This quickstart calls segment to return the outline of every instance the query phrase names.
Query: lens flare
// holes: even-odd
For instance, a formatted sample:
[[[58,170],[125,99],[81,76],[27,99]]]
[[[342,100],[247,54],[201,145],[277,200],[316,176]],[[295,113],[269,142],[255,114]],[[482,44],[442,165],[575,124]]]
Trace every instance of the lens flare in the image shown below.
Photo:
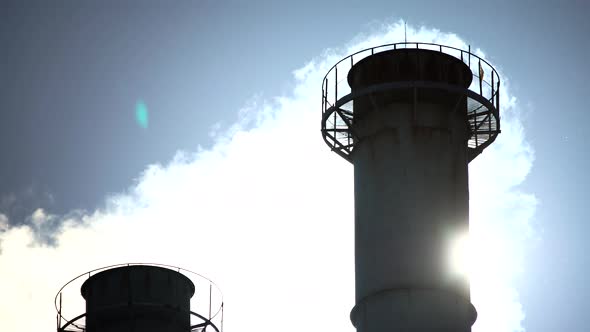
[[[141,128],[146,129],[148,128],[148,112],[146,104],[141,100],[138,100],[136,104],[135,111],[136,122]]]

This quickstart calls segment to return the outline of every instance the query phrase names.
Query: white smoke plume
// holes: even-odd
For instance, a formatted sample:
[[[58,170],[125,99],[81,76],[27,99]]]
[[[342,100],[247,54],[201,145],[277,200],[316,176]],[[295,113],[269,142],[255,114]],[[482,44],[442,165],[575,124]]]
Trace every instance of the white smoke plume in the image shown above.
[[[214,280],[224,290],[226,306],[224,330],[229,331],[298,331],[302,328],[315,331],[354,331],[348,317],[354,303],[353,198],[352,166],[330,151],[319,136],[321,79],[332,64],[348,54],[366,47],[404,40],[404,26],[402,21],[381,27],[369,35],[358,37],[344,47],[328,50],[293,73],[295,86],[291,94],[270,99],[254,98],[240,113],[240,121],[224,131],[214,127],[215,144],[209,148],[199,148],[194,152],[179,152],[167,165],[149,165],[126,192],[107,198],[105,207],[89,213],[60,217],[38,209],[31,218],[40,228],[49,220],[59,219],[62,227],[55,237],[55,246],[49,246],[35,242],[35,230],[29,225],[6,229],[4,219],[0,217],[0,295],[0,330],[31,332],[52,330],[55,325],[53,298],[58,289],[72,277],[93,268],[123,262],[158,262],[181,266],[203,273]],[[517,189],[532,167],[533,153],[525,138],[516,99],[511,95],[504,75],[502,103],[503,131],[497,141],[470,165],[471,215],[472,236],[487,246],[480,250],[485,264],[479,264],[472,277],[473,301],[480,314],[473,331],[482,332],[523,331],[524,309],[519,302],[514,280],[522,276],[520,266],[533,232],[531,221],[536,205],[535,197]],[[434,42],[462,48],[468,46],[458,36],[424,27],[418,29],[408,26],[408,40]]]

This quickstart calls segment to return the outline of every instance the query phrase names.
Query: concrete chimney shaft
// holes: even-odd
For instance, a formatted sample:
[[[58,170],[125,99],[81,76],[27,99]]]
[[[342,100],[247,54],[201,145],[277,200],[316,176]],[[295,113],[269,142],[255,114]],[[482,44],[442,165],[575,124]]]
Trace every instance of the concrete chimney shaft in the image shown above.
[[[81,289],[82,296],[86,299],[86,332],[128,332],[132,331],[151,332],[183,332],[190,331],[190,299],[195,291],[195,287],[189,278],[178,272],[165,268],[146,265],[132,265],[105,270],[94,275],[84,282]]]
[[[355,133],[355,147],[350,157],[354,167],[356,304],[351,313],[352,322],[359,332],[419,331],[424,332],[468,332],[476,318],[476,310],[470,302],[469,283],[467,279],[452,273],[449,266],[449,248],[452,238],[468,230],[468,161],[467,142],[469,135],[466,97],[448,90],[409,84],[405,87],[367,94],[354,99],[354,116],[352,127]],[[471,69],[460,60],[441,52],[419,49],[399,49],[378,53],[365,58],[354,65],[349,72],[348,80],[352,93],[385,83],[398,82],[422,82],[439,83],[468,88],[472,79]]]

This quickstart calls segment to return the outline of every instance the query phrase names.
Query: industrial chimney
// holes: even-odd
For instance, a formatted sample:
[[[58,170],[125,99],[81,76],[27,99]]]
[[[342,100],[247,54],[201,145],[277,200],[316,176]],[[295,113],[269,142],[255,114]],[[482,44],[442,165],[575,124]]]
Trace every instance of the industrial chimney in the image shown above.
[[[471,52],[437,44],[405,42],[380,46],[361,51],[344,58],[332,67],[324,79],[322,93],[322,136],[332,150],[354,165],[355,211],[355,305],[351,313],[352,323],[359,332],[425,331],[468,332],[475,321],[477,313],[470,301],[469,278],[453,273],[449,267],[448,249],[453,238],[469,230],[468,163],[495,140],[500,131],[499,112],[499,77],[492,66]]]
[[[151,264],[123,264],[91,271],[75,278],[63,287],[56,297],[56,307],[58,311],[58,332],[71,332],[75,331],[92,332],[174,332],[203,331],[209,328],[217,332],[222,331],[223,313],[223,303],[217,287],[209,280],[192,272],[171,266]],[[71,285],[82,283],[80,291],[85,301],[85,312],[74,317],[64,313],[63,297]],[[202,313],[192,312],[191,299],[195,294],[196,286],[200,286],[202,299],[205,305],[200,307]],[[222,325],[220,330],[213,321],[216,317]],[[216,291],[215,298],[216,304],[212,304],[214,286]],[[199,321],[195,324],[191,323],[191,317]],[[190,275],[199,282],[194,282],[186,275]],[[212,306],[217,308],[217,312],[212,313]]]

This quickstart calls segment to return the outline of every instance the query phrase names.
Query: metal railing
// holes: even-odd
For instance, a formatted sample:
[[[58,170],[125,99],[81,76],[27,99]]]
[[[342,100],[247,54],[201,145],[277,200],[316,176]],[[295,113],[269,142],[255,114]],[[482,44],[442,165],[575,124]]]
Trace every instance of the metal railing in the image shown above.
[[[345,57],[330,68],[324,77],[322,84],[322,133],[327,144],[338,154],[350,161],[350,154],[354,147],[356,140],[352,127],[354,120],[353,102],[359,95],[353,94],[347,80],[347,74],[352,67],[361,60],[369,56],[382,52],[401,49],[421,49],[435,51],[450,55],[460,60],[468,66],[473,76],[471,83],[466,92],[453,88],[451,92],[464,94],[468,100],[468,115],[470,131],[468,146],[471,160],[494,140],[500,131],[499,111],[500,95],[500,78],[496,70],[489,62],[472,52],[470,45],[468,50],[432,43],[408,42],[400,42],[377,46],[361,50]],[[416,87],[440,89],[442,87],[426,82],[407,82]],[[409,85],[390,83],[386,88],[394,89]]]
[[[92,276],[100,272],[115,268],[133,266],[151,266],[164,268],[175,271],[182,274],[191,280],[195,286],[195,293],[207,294],[208,302],[201,299],[197,300],[196,298],[191,299],[190,308],[190,312],[185,313],[191,316],[191,331],[206,331],[207,327],[210,327],[217,332],[223,332],[223,314],[224,308],[223,295],[219,287],[212,281],[206,277],[198,273],[175,266],[155,263],[123,263],[102,267],[86,272],[75,277],[62,286],[56,295],[54,301],[55,308],[57,312],[56,320],[58,332],[70,332],[77,331],[82,332],[86,331],[85,321],[86,315],[84,301],[80,294],[80,288],[82,284]],[[135,306],[152,307],[158,305],[151,303],[134,303]],[[66,304],[73,308],[65,311]]]

